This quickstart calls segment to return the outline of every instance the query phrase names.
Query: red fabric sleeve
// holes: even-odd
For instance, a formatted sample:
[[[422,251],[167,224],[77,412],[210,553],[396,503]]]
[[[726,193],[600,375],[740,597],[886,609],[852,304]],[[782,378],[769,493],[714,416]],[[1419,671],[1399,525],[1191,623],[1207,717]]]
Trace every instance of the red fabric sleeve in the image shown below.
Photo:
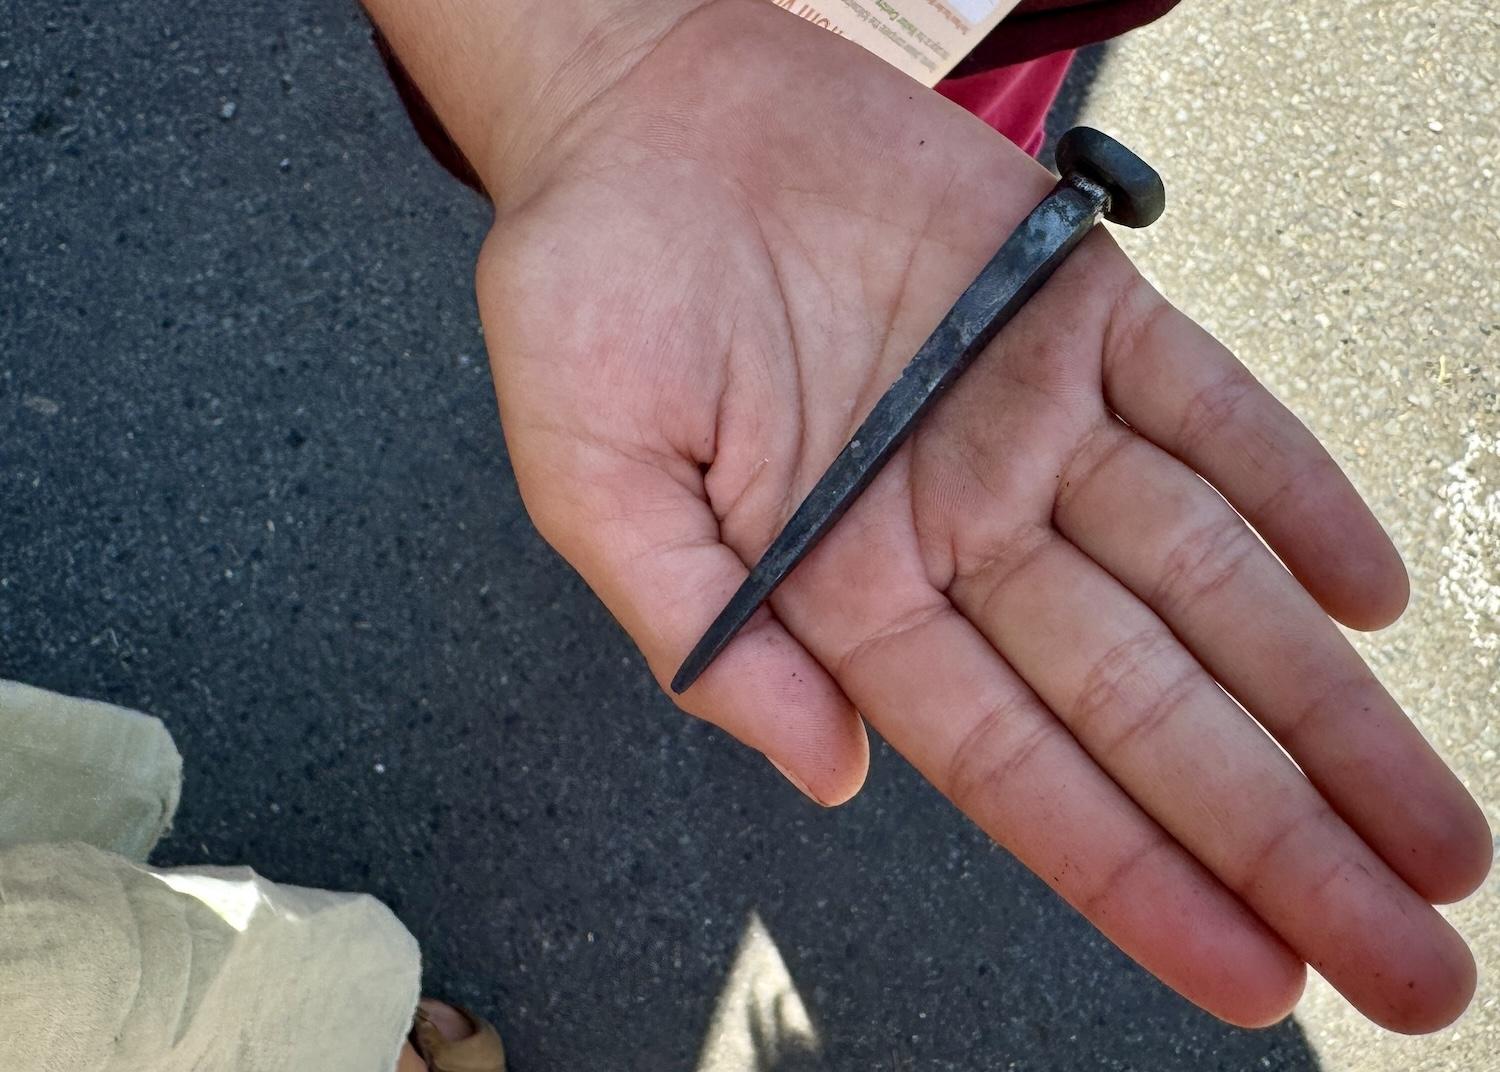
[[[1074,52],[1070,49],[1026,61],[940,82],[936,88],[938,92],[972,113],[1031,155],[1036,156],[1044,144],[1046,120],[1068,71]]]
[[[1023,0],[1012,12],[949,76],[960,78],[997,67],[1010,65],[1062,50],[1073,49],[1115,37],[1159,18],[1175,7],[1179,0],[1094,0],[1088,3],[1077,0]]]

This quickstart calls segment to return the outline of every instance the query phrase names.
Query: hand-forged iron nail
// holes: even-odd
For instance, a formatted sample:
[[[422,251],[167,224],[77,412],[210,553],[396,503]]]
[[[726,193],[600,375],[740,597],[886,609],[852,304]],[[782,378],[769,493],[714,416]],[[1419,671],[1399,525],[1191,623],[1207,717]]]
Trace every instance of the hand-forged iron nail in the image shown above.
[[[1036,292],[1104,214],[1110,221],[1138,227],[1153,223],[1164,207],[1164,189],[1156,173],[1116,141],[1088,128],[1075,128],[1060,139],[1056,156],[1064,177],[1008,238],[880,400],[769,547],[684,662],[670,685],[677,694],[689,688],[793,569],[833,527],[912,432],[919,419]]]

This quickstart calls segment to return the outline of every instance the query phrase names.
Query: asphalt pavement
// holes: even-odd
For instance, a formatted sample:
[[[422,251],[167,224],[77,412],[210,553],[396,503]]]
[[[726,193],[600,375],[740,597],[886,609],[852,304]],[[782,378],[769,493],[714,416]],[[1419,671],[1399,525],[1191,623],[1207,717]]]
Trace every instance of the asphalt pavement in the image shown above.
[[[758,758],[673,710],[618,627],[530,527],[508,468],[471,291],[471,267],[489,212],[428,159],[407,124],[352,1],[6,4],[0,22],[0,676],[135,707],[166,719],[188,762],[183,811],[159,863],[246,863],[278,881],[376,893],[423,942],[429,992],[471,1004],[501,1025],[516,1069],[1140,1070],[1470,1068],[1500,1019],[1492,984],[1462,1027],[1423,1050],[1397,1050],[1315,991],[1298,1018],[1263,1033],[1234,1030],[1195,1010],[1135,967],[881,746],[864,794],[832,813],[809,805]],[[1166,289],[1233,343],[1329,440],[1410,554],[1418,594],[1409,620],[1365,647],[1498,819],[1493,704],[1500,584],[1491,550],[1500,528],[1494,209],[1494,14],[1476,4],[1351,3],[1310,13],[1189,0],[1177,15],[1107,50],[1071,105],[1162,164],[1174,201],[1167,220],[1133,247]],[[1453,915],[1496,963],[1494,886]],[[1359,1063],[1389,1051],[1407,1063]]]

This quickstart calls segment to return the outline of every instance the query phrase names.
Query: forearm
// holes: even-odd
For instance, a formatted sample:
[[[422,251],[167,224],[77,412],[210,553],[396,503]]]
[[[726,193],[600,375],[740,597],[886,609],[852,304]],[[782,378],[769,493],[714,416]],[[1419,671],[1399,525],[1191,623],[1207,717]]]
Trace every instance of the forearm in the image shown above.
[[[556,140],[579,111],[626,75],[676,24],[713,0],[362,0],[445,127],[495,197],[514,196],[526,170],[544,154],[557,148]]]

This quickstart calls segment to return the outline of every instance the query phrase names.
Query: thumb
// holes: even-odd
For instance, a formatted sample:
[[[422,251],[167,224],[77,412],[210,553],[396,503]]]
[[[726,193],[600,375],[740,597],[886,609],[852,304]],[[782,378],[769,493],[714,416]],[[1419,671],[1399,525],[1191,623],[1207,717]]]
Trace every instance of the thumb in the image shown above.
[[[542,535],[575,567],[641,649],[658,683],[665,689],[680,663],[748,572],[744,564],[720,539],[718,522],[703,495],[698,467],[690,462],[602,456],[603,448],[590,459],[586,477],[579,477],[579,456],[573,454],[574,473],[521,482],[529,510]],[[862,720],[835,680],[764,606],[692,687],[674,699],[683,710],[714,724],[761,753],[802,792],[825,807],[844,803],[858,792],[867,774],[870,746]]]

